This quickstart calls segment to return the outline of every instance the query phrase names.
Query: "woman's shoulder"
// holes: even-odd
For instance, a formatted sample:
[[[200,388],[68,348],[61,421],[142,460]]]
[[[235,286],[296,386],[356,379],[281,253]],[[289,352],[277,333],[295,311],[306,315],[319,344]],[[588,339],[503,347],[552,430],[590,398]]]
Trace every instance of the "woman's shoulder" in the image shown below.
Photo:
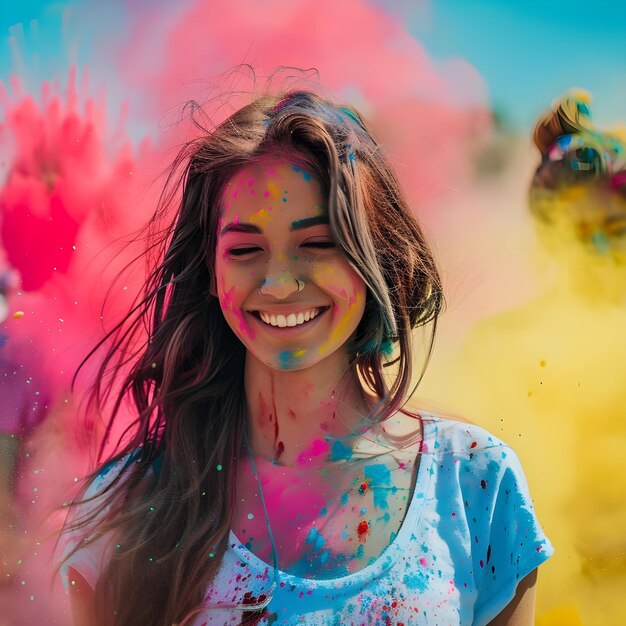
[[[417,413],[423,425],[423,431],[424,447],[431,452],[437,451],[448,454],[453,453],[458,456],[474,457],[478,454],[497,454],[505,448],[511,450],[510,446],[498,437],[478,424],[464,417],[456,415],[449,415],[420,409]]]
[[[115,456],[103,463],[84,479],[84,483],[82,489],[72,503],[66,527],[81,526],[87,521],[87,525],[97,524],[99,519],[106,514],[110,506],[124,491],[124,486],[130,475],[134,464],[141,461],[141,448]],[[158,459],[153,461],[148,471],[156,474]]]
[[[102,525],[107,519],[114,499],[120,495],[116,485],[121,485],[127,478],[127,472],[140,457],[140,449],[118,455],[104,463],[85,479],[85,483],[82,490],[72,504],[57,547],[57,560],[63,564],[61,572],[66,584],[69,567],[80,573],[92,588],[94,588],[103,562],[107,560],[104,555],[110,554],[112,536],[110,532],[102,530]]]

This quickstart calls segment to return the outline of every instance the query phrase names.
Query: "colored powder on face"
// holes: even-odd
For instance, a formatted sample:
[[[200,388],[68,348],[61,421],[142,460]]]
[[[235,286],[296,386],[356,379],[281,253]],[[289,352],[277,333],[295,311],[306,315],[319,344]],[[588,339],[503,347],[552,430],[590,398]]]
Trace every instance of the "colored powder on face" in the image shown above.
[[[234,286],[229,289],[222,292],[220,299],[220,306],[225,313],[227,312],[236,318],[239,322],[238,326],[241,333],[251,339],[255,339],[255,334],[254,329],[249,326],[242,310],[238,306],[236,299],[236,287]]]
[[[290,369],[294,366],[297,361],[297,358],[293,351],[288,350],[284,350],[278,355],[279,363],[280,368],[285,370]]]
[[[305,182],[311,182],[312,178],[311,174],[302,169],[295,165],[292,165],[292,170],[297,173],[300,174]]]
[[[275,198],[279,196],[280,192],[278,187],[274,182],[270,181],[267,184],[267,193],[268,191],[270,197]]]
[[[349,310],[342,319],[338,320],[337,324],[333,329],[329,338],[318,350],[319,354],[322,355],[326,353],[334,344],[340,336],[346,332],[346,330],[353,321],[354,311],[356,310],[360,310],[362,301],[364,300],[364,294],[360,291],[355,293],[354,301],[351,301],[349,305]]]
[[[258,226],[263,230],[271,220],[271,216],[268,211],[264,209],[260,209],[255,215],[251,215],[249,219],[250,223],[254,224]]]
[[[342,442],[338,440],[333,443],[331,451],[330,461],[348,460],[352,458],[353,454],[353,450]]]

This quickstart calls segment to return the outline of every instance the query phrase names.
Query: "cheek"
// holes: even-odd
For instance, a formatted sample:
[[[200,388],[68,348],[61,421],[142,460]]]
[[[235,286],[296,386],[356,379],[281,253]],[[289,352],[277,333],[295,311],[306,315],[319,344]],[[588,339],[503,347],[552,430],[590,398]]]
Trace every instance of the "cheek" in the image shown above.
[[[216,275],[218,290],[218,297],[222,311],[227,322],[235,334],[243,338],[254,339],[256,334],[253,328],[249,324],[244,312],[243,302],[244,302],[245,291],[237,287],[238,283],[231,266],[227,261],[220,260],[216,265]]]
[[[347,264],[338,265],[336,261],[335,262],[321,263],[317,264],[312,273],[313,278],[316,283],[332,294],[347,307],[351,309],[357,305],[357,302],[362,300],[366,290],[364,283],[360,276]]]

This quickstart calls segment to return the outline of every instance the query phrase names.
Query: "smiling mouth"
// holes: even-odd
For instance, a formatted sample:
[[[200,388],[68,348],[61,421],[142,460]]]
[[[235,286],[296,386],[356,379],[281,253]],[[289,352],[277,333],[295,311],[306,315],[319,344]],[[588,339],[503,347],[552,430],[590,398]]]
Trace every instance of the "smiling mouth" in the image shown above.
[[[271,313],[262,311],[253,311],[252,314],[265,324],[269,326],[280,328],[293,327],[304,325],[311,321],[327,310],[329,307],[315,307],[305,311],[301,311],[297,313],[291,313],[287,315]]]

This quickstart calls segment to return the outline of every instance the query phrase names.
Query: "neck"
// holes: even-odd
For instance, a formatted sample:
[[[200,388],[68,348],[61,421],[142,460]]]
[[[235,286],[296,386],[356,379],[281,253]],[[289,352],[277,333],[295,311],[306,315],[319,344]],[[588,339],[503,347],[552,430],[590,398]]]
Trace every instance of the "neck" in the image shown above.
[[[339,355],[330,362],[326,359],[317,365],[298,371],[280,371],[263,364],[248,352],[246,359],[245,374],[245,388],[248,412],[248,428],[250,445],[255,457],[274,461],[284,465],[313,465],[323,463],[332,457],[333,440],[355,434],[363,429],[364,419],[372,409],[355,374],[349,366],[347,358]]]

